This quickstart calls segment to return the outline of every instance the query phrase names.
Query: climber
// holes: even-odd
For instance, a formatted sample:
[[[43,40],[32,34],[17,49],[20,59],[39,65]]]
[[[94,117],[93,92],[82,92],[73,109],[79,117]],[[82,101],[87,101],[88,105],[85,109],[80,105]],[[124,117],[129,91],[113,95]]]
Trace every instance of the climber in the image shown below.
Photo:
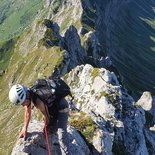
[[[53,105],[50,107],[47,106],[35,93],[31,91],[31,89],[21,85],[17,84],[12,86],[9,92],[9,101],[15,105],[21,105],[25,107],[24,125],[19,135],[19,138],[23,138],[27,136],[27,132],[29,123],[30,122],[32,105],[33,105],[38,109],[40,110],[44,117],[45,122],[47,122],[47,124],[45,124],[43,132],[46,128],[49,134],[55,132],[57,132],[62,155],[69,155],[70,153],[69,149],[69,145],[67,133],[68,112],[68,103],[65,98],[66,97],[59,99],[55,100]]]

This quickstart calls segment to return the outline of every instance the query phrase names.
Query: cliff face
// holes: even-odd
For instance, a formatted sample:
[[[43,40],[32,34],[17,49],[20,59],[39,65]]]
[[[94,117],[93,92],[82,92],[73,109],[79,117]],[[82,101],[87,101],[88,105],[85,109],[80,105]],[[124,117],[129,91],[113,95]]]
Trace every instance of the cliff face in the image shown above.
[[[129,96],[123,86],[119,84],[115,74],[103,68],[94,68],[90,65],[82,65],[77,67],[67,74],[64,77],[72,89],[72,92],[74,96],[74,103],[79,112],[73,112],[70,117],[70,122],[68,126],[68,132],[70,144],[71,152],[76,155],[81,154],[86,155],[91,154],[96,155],[100,154],[105,155],[119,154],[144,155],[151,155],[155,154],[155,149],[154,138],[155,138],[153,126],[155,122],[155,118],[154,107],[155,105],[153,97],[148,93],[144,93],[143,97],[136,104],[134,100],[130,95]],[[19,140],[13,150],[12,155],[16,155],[24,153],[29,154],[37,155],[39,151],[42,152],[42,155],[47,154],[47,145],[42,130],[43,124],[38,122],[32,121],[30,125],[28,130],[29,134],[26,140],[24,141]],[[52,135],[54,136],[50,136],[50,140],[52,152],[54,155],[60,154],[60,149],[58,141],[56,135]],[[87,115],[92,121],[84,119]],[[142,106],[148,112],[146,112],[139,106]],[[149,106],[146,105],[149,101]]]
[[[154,143],[151,142],[154,135],[149,129],[152,126],[145,120],[148,120],[147,114],[151,115],[150,116],[150,120],[154,122],[154,115],[152,111],[154,103],[150,96],[148,97],[144,95],[143,98],[150,102],[151,107],[146,114],[142,109],[135,106],[135,102],[132,97],[128,95],[126,91],[119,83],[114,73],[107,70],[103,68],[101,69],[94,68],[89,65],[84,66],[80,66],[68,74],[67,82],[74,88],[73,91],[75,98],[76,104],[79,109],[86,112],[90,114],[92,118],[98,126],[100,128],[94,133],[93,140],[93,144],[96,149],[102,154],[108,154],[106,155],[115,154],[137,154],[135,155],[144,154],[155,154]],[[147,104],[144,99],[143,103]],[[138,102],[142,102],[142,100]]]
[[[133,92],[133,95],[137,94],[141,94],[143,91],[148,90],[153,93],[155,92],[154,87],[155,82],[153,78],[155,74],[154,67],[154,44],[155,46],[154,37],[155,32],[154,19],[155,13],[154,9],[155,3],[154,1],[149,1],[145,0],[141,1],[140,0],[136,1],[132,0],[122,1],[117,0],[107,1],[103,1],[99,0],[101,1],[97,1],[91,2],[95,5],[96,11],[96,16],[95,25],[96,33],[98,37],[99,41],[106,52],[112,60],[114,65],[119,71],[124,78],[124,82],[126,86]],[[84,4],[87,6],[87,3]]]

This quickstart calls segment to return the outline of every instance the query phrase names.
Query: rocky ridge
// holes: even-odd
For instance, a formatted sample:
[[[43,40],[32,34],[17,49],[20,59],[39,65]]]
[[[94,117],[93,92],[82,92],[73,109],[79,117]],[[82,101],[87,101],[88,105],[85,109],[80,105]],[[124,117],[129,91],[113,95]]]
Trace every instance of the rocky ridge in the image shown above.
[[[92,136],[92,147],[85,145],[87,144],[83,138],[77,133],[76,128],[72,128],[68,126],[68,132],[70,139],[71,150],[75,150],[73,152],[76,150],[77,154],[84,154],[82,155],[95,154],[93,155],[100,154],[108,155],[117,154],[126,154],[145,155],[154,154],[155,150],[153,141],[154,135],[153,131],[148,130],[152,124],[148,124],[147,119],[148,113],[150,117],[153,124],[154,122],[154,114],[152,111],[152,106],[151,106],[150,110],[146,112],[141,108],[139,103],[144,101],[139,101],[137,106],[132,97],[128,95],[126,91],[119,83],[114,73],[107,70],[103,68],[99,69],[98,68],[94,68],[90,65],[81,65],[83,66],[78,66],[70,72],[64,77],[73,90],[74,99],[74,103],[77,109],[84,112],[91,117],[97,126]],[[45,140],[41,131],[42,124],[41,126],[40,123],[32,123],[29,129],[30,135],[24,143],[24,145],[18,142],[12,153],[12,155],[18,154],[25,151],[34,155],[40,150],[40,147],[43,147],[44,153],[41,154],[43,155],[47,153]],[[55,154],[59,154],[59,148],[57,145],[56,149]],[[40,128],[38,131],[34,132],[34,128],[39,128]],[[35,140],[36,136],[41,141]],[[56,141],[53,138],[51,141],[52,142]],[[151,105],[155,104],[152,100]],[[40,144],[40,141],[44,143],[45,144]],[[52,144],[53,150],[55,148]],[[36,142],[34,147],[34,141]],[[79,152],[77,152],[78,148]]]

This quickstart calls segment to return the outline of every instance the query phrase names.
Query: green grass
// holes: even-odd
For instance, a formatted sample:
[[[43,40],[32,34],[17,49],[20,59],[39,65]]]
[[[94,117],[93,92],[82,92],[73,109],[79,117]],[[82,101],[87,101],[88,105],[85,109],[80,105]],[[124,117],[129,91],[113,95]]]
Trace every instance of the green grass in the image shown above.
[[[75,80],[71,82],[70,85],[72,88],[78,87],[77,86],[78,82],[79,84],[79,80],[80,80],[78,75],[76,76],[74,75],[74,71],[70,71],[68,75],[67,73],[64,77],[64,79],[66,82],[68,78],[71,77],[76,77],[73,79]]]
[[[80,35],[82,36],[80,36],[81,46],[86,49],[87,43],[87,38],[86,40],[85,36]]]
[[[76,8],[77,10],[75,11],[79,13],[80,12],[80,8],[69,7],[71,8],[66,7],[61,13],[55,16],[54,16],[52,20],[58,22],[56,21],[60,18],[62,22],[61,21],[61,25],[59,25],[60,27],[60,34],[63,34],[69,27],[70,26],[72,25],[76,27],[77,31],[78,30],[82,27],[81,19],[77,18],[78,19],[74,18],[74,19],[72,18],[73,12],[73,10],[74,12]]]
[[[53,0],[52,5],[52,7],[53,13],[57,13],[59,9],[62,5],[64,0]]]
[[[97,127],[93,121],[90,117],[85,114],[87,113],[81,112],[80,113],[76,115],[72,115],[69,121],[70,125],[74,127],[85,137],[88,142],[88,143],[92,144],[92,138],[93,140],[94,133]]]
[[[102,96],[108,97],[108,94],[105,92],[100,92],[100,93],[97,97],[96,99],[99,101],[100,100]]]
[[[25,82],[23,83],[31,84],[37,77],[38,79],[38,75],[41,75],[40,79],[41,78],[45,77],[50,76],[55,67],[56,66],[62,63],[63,59],[63,53],[58,47],[54,46],[54,47],[45,50],[43,47],[38,48],[34,51],[32,53],[28,53],[25,57],[23,57],[19,54],[21,53],[15,52],[12,58],[12,64],[11,62],[10,67],[8,70],[9,74],[12,74],[9,76],[13,76],[15,81],[18,81],[22,83]]]
[[[39,0],[35,0],[31,1],[32,0],[22,1],[18,0],[13,2],[12,0],[7,0],[9,1],[1,1],[0,4],[0,10],[4,13],[0,15],[2,16],[2,18],[1,20],[2,24],[0,24],[0,34],[1,32],[0,38],[0,42],[3,42],[10,39],[20,35],[23,31],[34,19],[38,12],[38,10],[43,8],[43,1]]]
[[[6,70],[7,67],[9,63],[11,55],[12,55],[15,43],[17,43],[15,42],[17,41],[12,39],[8,41],[2,44],[1,43],[0,54],[0,70]]]
[[[95,77],[99,76],[100,72],[99,73],[99,68],[94,68],[91,72],[91,76],[93,81],[95,78]]]

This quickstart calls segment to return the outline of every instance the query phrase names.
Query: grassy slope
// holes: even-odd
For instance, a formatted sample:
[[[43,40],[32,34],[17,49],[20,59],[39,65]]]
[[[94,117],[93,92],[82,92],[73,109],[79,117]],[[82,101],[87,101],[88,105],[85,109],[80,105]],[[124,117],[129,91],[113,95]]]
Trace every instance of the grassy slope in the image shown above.
[[[4,42],[6,43],[1,44],[0,60],[0,70],[5,70],[7,67],[11,56],[13,52],[12,49],[13,48],[16,41],[16,39],[11,39],[11,40]]]
[[[40,77],[49,76],[56,65],[60,63],[63,59],[63,54],[58,47],[54,47],[49,49],[45,49],[44,47],[40,47],[31,53],[29,55],[29,53],[24,57],[17,51],[15,51],[12,57],[7,73],[3,75],[0,79],[1,83],[0,85],[0,89],[2,90],[0,102],[1,103],[0,108],[0,130],[1,128],[0,135],[0,145],[2,150],[0,152],[4,154],[2,155],[9,154],[12,148],[12,144],[14,144],[16,140],[17,132],[17,131],[21,125],[20,125],[23,121],[23,112],[22,108],[11,107],[10,103],[9,103],[7,95],[9,90],[8,86],[11,81],[14,83],[18,82],[23,84],[23,83],[27,85],[31,85],[33,81],[37,79],[38,75],[40,75]],[[7,149],[7,153],[5,149],[7,145]],[[11,140],[10,138],[11,135]],[[10,141],[9,143],[7,142]]]
[[[14,107],[10,105],[8,98],[9,85],[12,83],[17,83],[25,84],[29,86],[39,77],[43,77],[51,75],[52,71],[53,71],[55,66],[59,65],[63,60],[63,52],[61,52],[60,48],[55,46],[51,48],[47,49],[42,46],[37,47],[36,37],[38,34],[38,29],[42,26],[41,21],[32,23],[37,25],[34,30],[33,25],[24,33],[10,44],[10,42],[6,42],[2,47],[6,48],[0,56],[0,68],[5,69],[5,73],[0,78],[0,91],[1,95],[0,102],[0,155],[10,155],[12,148],[16,141],[17,136],[19,132],[19,128],[22,126],[23,118],[23,107]],[[29,49],[26,52],[25,49]],[[39,38],[38,41],[39,43]]]
[[[0,38],[0,42],[3,42],[10,39],[15,37],[21,34],[26,27],[30,24],[38,12],[39,9],[43,7],[43,1],[41,0],[32,0],[34,1],[28,0],[21,1],[19,0],[10,0],[6,1],[2,0],[0,3],[1,16],[0,17],[0,23],[3,23],[1,24],[0,25],[0,34],[1,32]]]
[[[53,14],[54,14],[51,19],[52,20],[57,23],[60,27],[60,33],[63,34],[64,34],[67,29],[72,25],[76,27],[78,31],[79,30],[82,26],[81,20],[81,16],[82,12],[81,13],[82,7],[80,3],[76,4],[79,5],[75,7],[74,5],[70,5],[70,4],[67,5],[62,2],[65,0],[53,0],[52,6]],[[64,7],[61,7],[62,6]]]
[[[50,75],[52,71],[57,64],[63,60],[63,54],[58,47],[54,47],[50,49],[46,49],[42,47],[40,47],[40,48],[36,50],[24,57],[17,52],[19,51],[15,51],[12,57],[7,73],[1,77],[0,81],[0,86],[2,91],[1,95],[0,104],[1,102],[0,109],[0,121],[1,119],[0,127],[1,131],[0,132],[0,145],[1,149],[0,154],[3,153],[3,155],[8,154],[9,154],[12,148],[12,144],[14,144],[16,140],[17,132],[23,121],[23,112],[22,108],[11,107],[7,96],[9,91],[8,86],[11,81],[15,83],[17,81],[22,84],[31,85],[32,82],[37,79],[37,78],[40,73],[40,77],[42,77]],[[6,151],[6,147],[7,149],[7,154]],[[10,138],[11,135],[11,140]]]

